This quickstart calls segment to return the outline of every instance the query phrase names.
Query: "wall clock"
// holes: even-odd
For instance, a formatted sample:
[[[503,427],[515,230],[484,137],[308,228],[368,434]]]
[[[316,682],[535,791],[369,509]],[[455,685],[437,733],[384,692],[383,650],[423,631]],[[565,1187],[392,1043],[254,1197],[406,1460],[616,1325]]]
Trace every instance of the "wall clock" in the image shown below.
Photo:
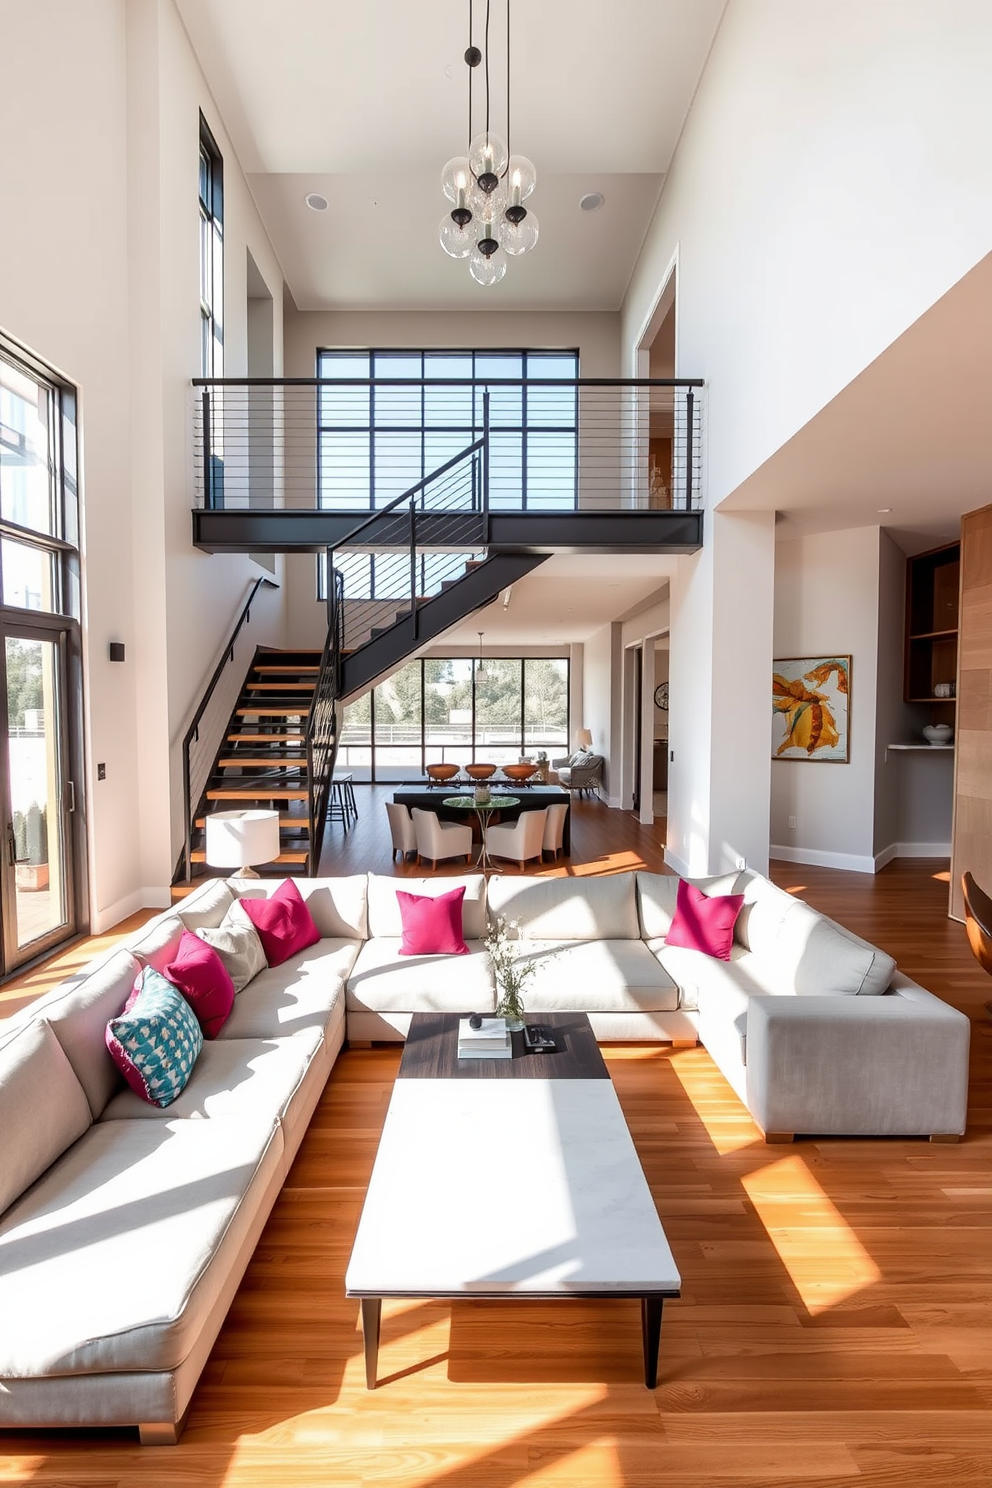
[[[668,682],[663,682],[656,687],[654,694],[654,701],[657,708],[668,711],[669,705],[669,686]]]

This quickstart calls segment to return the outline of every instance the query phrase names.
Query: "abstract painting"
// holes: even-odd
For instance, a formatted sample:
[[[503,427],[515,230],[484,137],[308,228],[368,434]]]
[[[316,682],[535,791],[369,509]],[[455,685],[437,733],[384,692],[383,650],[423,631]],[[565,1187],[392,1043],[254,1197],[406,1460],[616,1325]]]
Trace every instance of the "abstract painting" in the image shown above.
[[[774,660],[773,665],[773,728],[772,759],[778,759],[846,763],[850,756],[849,714],[850,702],[851,659],[850,655]]]

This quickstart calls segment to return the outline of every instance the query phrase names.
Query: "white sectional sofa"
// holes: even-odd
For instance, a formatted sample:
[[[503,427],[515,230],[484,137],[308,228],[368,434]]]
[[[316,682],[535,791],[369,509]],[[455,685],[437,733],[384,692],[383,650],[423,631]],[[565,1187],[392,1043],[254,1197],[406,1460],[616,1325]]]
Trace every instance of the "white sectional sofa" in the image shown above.
[[[969,1024],[966,1018],[895,971],[891,958],[751,873],[699,884],[706,894],[744,893],[729,962],[665,945],[679,885],[675,877],[629,873],[585,878],[508,875],[402,879],[373,875],[297,881],[322,938],[283,964],[263,971],[241,991],[218,1038],[204,1047],[183,1094],[165,1110],[149,1105],[125,1086],[104,1046],[104,1028],[121,1011],[142,962],[161,970],[173,957],[183,930],[219,925],[236,895],[268,895],[276,885],[255,880],[214,880],[0,1029],[0,1426],[138,1425],[143,1441],[175,1441],[202,1369],[344,1039],[403,1039],[415,1010],[493,1010],[496,992],[482,941],[492,914],[516,922],[521,954],[536,967],[524,997],[529,1011],[584,1010],[601,1040],[701,1040],[766,1134],[907,1135],[954,1137],[965,1129]],[[463,923],[468,955],[403,957],[396,890],[436,895],[464,883]]]

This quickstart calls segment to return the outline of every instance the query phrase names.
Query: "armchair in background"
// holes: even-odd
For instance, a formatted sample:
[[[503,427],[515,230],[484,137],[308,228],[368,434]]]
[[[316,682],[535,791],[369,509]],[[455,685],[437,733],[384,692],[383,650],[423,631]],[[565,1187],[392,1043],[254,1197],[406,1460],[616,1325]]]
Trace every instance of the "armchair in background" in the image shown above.
[[[603,756],[580,750],[568,757],[552,761],[553,768],[557,771],[559,784],[565,788],[581,794],[587,791],[596,794],[601,783],[605,761]]]

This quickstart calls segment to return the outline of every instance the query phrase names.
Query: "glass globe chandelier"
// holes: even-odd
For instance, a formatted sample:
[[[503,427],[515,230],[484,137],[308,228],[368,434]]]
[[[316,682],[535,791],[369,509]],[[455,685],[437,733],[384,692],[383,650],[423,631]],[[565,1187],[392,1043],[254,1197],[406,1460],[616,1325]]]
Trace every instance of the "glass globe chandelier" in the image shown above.
[[[468,98],[468,154],[450,159],[441,173],[442,192],[452,206],[439,225],[441,247],[453,258],[467,259],[470,275],[482,286],[498,283],[506,273],[508,257],[518,256],[532,249],[538,240],[539,227],[536,215],[524,205],[536,186],[536,170],[531,161],[522,155],[510,155],[509,145],[490,128],[490,102],[489,41],[492,0],[485,0],[484,54],[473,42],[473,12],[475,0],[469,0],[469,45],[463,57],[469,69]],[[485,124],[483,130],[473,135],[473,77],[475,69],[484,61]],[[506,1],[506,133],[509,140],[510,106],[510,0]]]

